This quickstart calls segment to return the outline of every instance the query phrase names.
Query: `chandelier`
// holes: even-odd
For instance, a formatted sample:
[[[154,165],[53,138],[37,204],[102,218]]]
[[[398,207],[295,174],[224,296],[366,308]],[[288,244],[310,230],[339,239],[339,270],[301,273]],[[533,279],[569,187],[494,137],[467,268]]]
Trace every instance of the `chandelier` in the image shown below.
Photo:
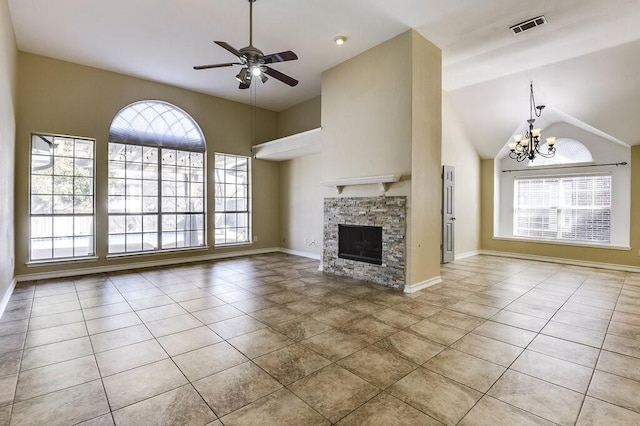
[[[526,159],[533,161],[535,157],[539,155],[545,158],[549,158],[554,156],[556,151],[555,145],[556,137],[546,137],[547,152],[541,151],[540,141],[541,139],[541,129],[534,127],[535,120],[534,113],[536,118],[540,117],[545,105],[536,105],[533,92],[533,85],[530,81],[530,117],[527,121],[529,125],[528,131],[524,135],[518,134],[514,136],[514,141],[509,144],[510,153],[509,157],[520,162]]]

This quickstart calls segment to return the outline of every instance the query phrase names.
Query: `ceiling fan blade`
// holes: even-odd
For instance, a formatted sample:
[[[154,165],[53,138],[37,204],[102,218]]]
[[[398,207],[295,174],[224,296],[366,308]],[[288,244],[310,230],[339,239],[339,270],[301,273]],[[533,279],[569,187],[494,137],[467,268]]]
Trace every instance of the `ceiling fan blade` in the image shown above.
[[[295,60],[299,59],[293,51],[282,51],[284,52],[275,53],[263,56],[263,59],[265,64]]]
[[[214,41],[214,43],[215,43],[226,50],[230,52],[239,58],[242,58],[242,54],[236,49],[227,43],[223,41]]]
[[[235,65],[243,65],[240,63],[223,63],[219,64],[203,65],[192,67],[196,70],[199,70],[215,68],[227,67]]]
[[[264,72],[268,75],[290,86],[296,86],[299,82],[295,79],[274,69],[267,66],[264,66]]]
[[[246,84],[241,82],[239,85],[239,89],[248,89],[250,87],[251,81],[250,79],[248,84]]]

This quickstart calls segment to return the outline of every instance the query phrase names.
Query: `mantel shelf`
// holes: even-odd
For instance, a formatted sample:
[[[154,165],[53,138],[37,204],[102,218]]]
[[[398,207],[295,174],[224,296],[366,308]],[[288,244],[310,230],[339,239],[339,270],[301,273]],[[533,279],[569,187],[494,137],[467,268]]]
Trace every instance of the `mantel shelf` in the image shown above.
[[[385,193],[391,184],[399,182],[401,178],[401,175],[392,174],[390,175],[370,176],[364,177],[341,179],[333,181],[322,182],[326,186],[335,187],[337,193],[340,194],[346,186],[362,185],[377,184],[381,192]]]

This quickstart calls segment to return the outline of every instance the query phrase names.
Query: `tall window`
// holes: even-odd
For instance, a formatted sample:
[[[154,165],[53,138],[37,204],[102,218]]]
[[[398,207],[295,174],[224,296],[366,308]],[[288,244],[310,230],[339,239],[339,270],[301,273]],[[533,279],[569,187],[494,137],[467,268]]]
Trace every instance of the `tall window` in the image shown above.
[[[514,182],[514,236],[561,240],[606,243],[610,243],[611,197],[611,175],[593,175],[591,176],[539,177],[516,178]]]
[[[110,129],[108,168],[109,254],[144,252],[205,246],[205,148],[203,136],[195,121],[183,111],[167,103],[155,101],[135,103],[123,109],[115,118]]]
[[[88,257],[95,254],[94,235],[94,140],[88,139],[53,135],[33,134],[31,141],[30,208],[30,261]]]
[[[222,245],[238,244],[250,242],[251,237],[250,230],[250,158],[241,156],[221,154],[215,153],[215,245]]]

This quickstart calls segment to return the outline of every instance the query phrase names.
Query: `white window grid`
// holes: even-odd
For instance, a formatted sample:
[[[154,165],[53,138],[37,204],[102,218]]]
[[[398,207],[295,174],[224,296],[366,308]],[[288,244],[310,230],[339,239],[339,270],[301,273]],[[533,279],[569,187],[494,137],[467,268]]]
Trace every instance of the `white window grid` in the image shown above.
[[[250,157],[228,154],[216,153],[214,166],[215,202],[215,225],[214,229],[216,246],[250,243],[251,239],[251,199],[250,195],[251,187],[251,172]]]

